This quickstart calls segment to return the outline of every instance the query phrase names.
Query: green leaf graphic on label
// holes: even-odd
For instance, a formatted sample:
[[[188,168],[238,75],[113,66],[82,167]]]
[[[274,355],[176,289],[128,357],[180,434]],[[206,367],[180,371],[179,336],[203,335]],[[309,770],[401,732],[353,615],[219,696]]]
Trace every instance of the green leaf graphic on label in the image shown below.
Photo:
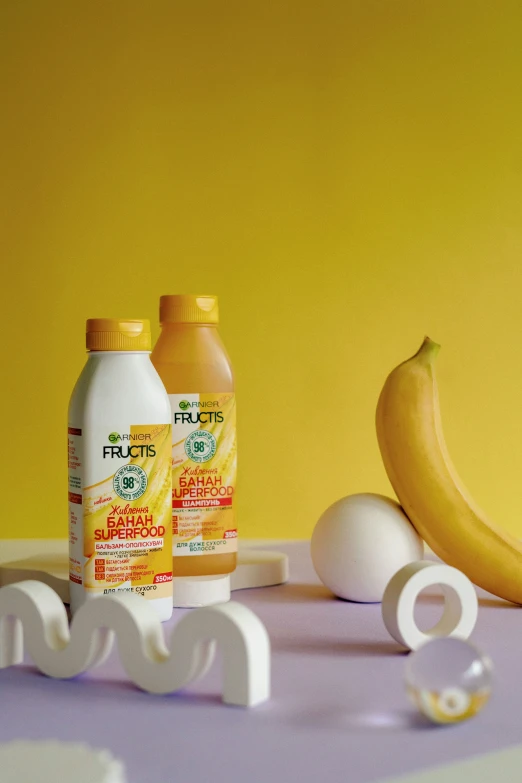
[[[179,406],[181,410],[187,410],[190,406],[190,402],[186,400],[183,400],[179,402]]]
[[[109,434],[108,438],[109,442],[113,443],[113,444],[118,442],[121,438],[121,437],[118,432],[113,432]]]

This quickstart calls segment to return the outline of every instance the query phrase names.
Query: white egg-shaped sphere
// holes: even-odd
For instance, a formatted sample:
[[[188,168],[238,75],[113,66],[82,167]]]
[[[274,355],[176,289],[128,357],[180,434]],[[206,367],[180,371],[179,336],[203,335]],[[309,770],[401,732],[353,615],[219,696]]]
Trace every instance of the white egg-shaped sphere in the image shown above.
[[[332,504],[321,516],[314,529],[311,542],[311,555],[315,570],[321,581],[338,597],[357,602],[381,602],[386,587],[393,575],[405,565],[423,558],[424,549],[422,540],[398,503],[385,496],[369,493],[361,493],[345,497]]]

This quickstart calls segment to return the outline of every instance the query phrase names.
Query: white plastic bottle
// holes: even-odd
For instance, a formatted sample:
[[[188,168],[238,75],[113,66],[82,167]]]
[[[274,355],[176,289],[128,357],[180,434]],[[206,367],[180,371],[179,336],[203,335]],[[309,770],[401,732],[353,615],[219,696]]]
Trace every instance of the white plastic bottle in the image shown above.
[[[143,596],[157,611],[161,620],[170,619],[172,612],[171,409],[169,399],[162,382],[150,360],[151,340],[149,321],[144,320],[92,319],[87,321],[87,338],[88,360],[77,382],[70,401],[68,426],[69,504],[69,540],[71,607],[73,612],[88,598],[119,592],[132,592]]]

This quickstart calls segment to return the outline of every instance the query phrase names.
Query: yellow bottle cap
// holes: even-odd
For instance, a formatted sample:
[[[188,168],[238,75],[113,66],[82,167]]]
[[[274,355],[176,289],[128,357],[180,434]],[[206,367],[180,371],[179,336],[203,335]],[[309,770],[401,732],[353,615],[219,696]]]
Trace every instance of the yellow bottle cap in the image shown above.
[[[160,323],[193,323],[216,324],[219,322],[218,300],[217,296],[211,295],[165,295],[160,298]]]
[[[88,351],[151,351],[151,340],[150,323],[148,319],[112,319],[98,318],[87,320],[86,335],[86,346]]]

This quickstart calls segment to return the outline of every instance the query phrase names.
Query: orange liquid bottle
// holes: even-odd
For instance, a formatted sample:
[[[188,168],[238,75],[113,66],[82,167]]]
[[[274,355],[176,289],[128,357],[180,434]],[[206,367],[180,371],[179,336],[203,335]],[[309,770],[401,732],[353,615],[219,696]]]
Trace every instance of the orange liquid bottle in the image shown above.
[[[215,296],[170,295],[161,297],[160,304],[161,333],[152,353],[151,359],[167,390],[172,408],[172,471],[173,573],[174,577],[217,575],[230,573],[236,568],[237,536],[234,503],[237,464],[236,417],[233,374],[229,358],[218,332],[218,302]]]

